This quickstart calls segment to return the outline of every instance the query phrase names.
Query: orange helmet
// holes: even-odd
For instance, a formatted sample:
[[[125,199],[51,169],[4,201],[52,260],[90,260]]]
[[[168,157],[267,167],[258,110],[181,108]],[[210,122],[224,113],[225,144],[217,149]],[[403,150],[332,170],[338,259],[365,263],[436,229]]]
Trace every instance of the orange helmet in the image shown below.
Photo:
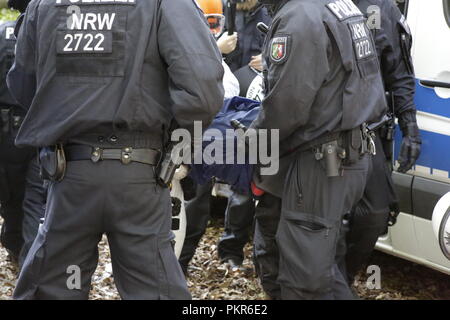
[[[213,35],[217,36],[221,34],[223,30],[225,23],[225,18],[223,14],[223,5],[222,0],[197,0],[198,4],[204,13]]]
[[[214,14],[223,14],[223,5],[222,0],[197,0],[197,2],[200,7],[203,11],[205,15]]]

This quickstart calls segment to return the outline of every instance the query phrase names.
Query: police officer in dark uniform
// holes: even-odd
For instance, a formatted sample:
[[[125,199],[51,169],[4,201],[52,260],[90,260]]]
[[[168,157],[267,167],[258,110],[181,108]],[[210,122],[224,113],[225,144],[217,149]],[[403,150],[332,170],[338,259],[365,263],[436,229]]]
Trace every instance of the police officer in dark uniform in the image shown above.
[[[42,179],[40,178],[35,149],[31,148],[17,148],[14,144],[14,140],[21,123],[25,115],[25,111],[19,107],[15,99],[10,95],[6,82],[6,76],[14,61],[14,51],[16,40],[14,34],[16,22],[6,22],[0,26],[0,104],[1,112],[0,135],[0,192],[1,214],[4,219],[1,232],[1,243],[8,251],[11,257],[21,265],[36,235],[40,219],[44,215],[45,193]],[[10,0],[7,5],[24,13],[29,1],[19,1]]]
[[[399,172],[406,172],[412,167],[420,153],[421,141],[416,121],[416,110],[414,102],[415,83],[414,78],[414,71],[410,51],[412,41],[410,31],[405,18],[391,0],[357,1],[353,1],[369,19],[368,23],[374,37],[385,87],[388,94],[389,112],[398,118],[404,137],[399,158]],[[392,147],[393,131],[393,118],[378,130],[376,140],[377,154],[372,158],[373,170],[366,187],[363,199],[348,217],[350,224],[344,223],[343,229],[349,232],[346,240],[341,241],[340,252],[337,257],[341,268],[351,284],[357,273],[367,261],[379,236],[386,232],[388,225],[395,224],[395,217],[398,213],[397,200],[391,177]],[[255,252],[256,269],[266,292],[273,298],[279,298],[279,286],[276,280],[278,273],[278,250],[274,238],[278,225],[280,201],[272,195],[266,193],[259,202],[256,209]]]
[[[399,164],[398,171],[404,173],[411,169],[420,155],[421,145],[421,139],[416,119],[416,107],[414,102],[415,88],[415,78],[411,55],[412,37],[405,18],[396,5],[393,0],[354,0],[355,3],[368,18],[368,24],[373,34],[379,59],[384,86],[389,98],[390,110],[391,116],[398,118],[398,122],[403,135],[403,139],[398,160]],[[391,176],[392,150],[394,120],[392,119],[376,133],[377,154],[373,159],[373,171],[367,183],[363,198],[353,212],[350,221],[350,230],[347,237],[347,250],[346,259],[342,260],[341,267],[346,270],[349,282],[353,282],[354,277],[367,261],[379,236],[387,232],[388,225],[393,225],[399,210]]]
[[[266,77],[266,96],[262,104],[262,111],[252,127],[259,129],[279,129],[282,155],[288,149],[294,156],[290,162],[287,176],[280,176],[284,181],[281,209],[281,218],[276,237],[280,253],[279,280],[282,299],[344,299],[353,298],[351,292],[335,262],[336,246],[339,236],[343,217],[361,198],[370,168],[370,154],[374,153],[373,140],[367,129],[365,123],[379,120],[386,110],[383,87],[374,43],[361,12],[350,0],[264,0],[271,4],[275,15],[266,41],[264,53],[267,66]]]
[[[17,131],[24,114],[17,106],[15,101],[11,96],[6,85],[6,75],[12,65],[14,58],[14,49],[15,43],[14,32],[15,22],[6,22],[0,26],[0,34],[1,74],[4,80],[0,83],[1,93],[1,106],[0,161],[0,188],[1,214],[4,220],[1,232],[1,243],[8,251],[11,257],[18,259],[23,243],[22,230],[23,211],[22,208],[25,187],[26,169],[33,153],[33,149],[19,149],[14,146],[14,134],[13,129]]]
[[[193,131],[194,121],[202,121],[206,127],[222,105],[223,95],[221,58],[201,11],[192,0],[169,1],[137,0],[35,0],[30,3],[18,38],[15,64],[8,75],[8,84],[14,96],[28,111],[16,140],[16,145],[39,147],[41,168],[45,177],[50,180],[45,220],[26,259],[14,293],[15,299],[88,299],[91,277],[97,265],[98,245],[103,233],[107,234],[111,252],[115,283],[123,299],[189,299],[190,295],[172,247],[170,191],[157,183],[158,164],[170,124],[173,120],[182,128]]]

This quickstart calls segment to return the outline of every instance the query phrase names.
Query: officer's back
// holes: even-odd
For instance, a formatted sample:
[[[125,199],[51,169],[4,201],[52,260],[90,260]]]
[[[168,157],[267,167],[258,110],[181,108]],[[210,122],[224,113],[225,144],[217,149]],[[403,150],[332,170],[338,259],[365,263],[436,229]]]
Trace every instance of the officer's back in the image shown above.
[[[266,82],[266,96],[263,106],[269,106],[262,109],[256,127],[280,129],[280,138],[289,151],[308,141],[315,139],[328,132],[350,130],[364,123],[379,120],[386,108],[377,58],[370,32],[364,26],[363,16],[350,0],[343,1],[287,0],[280,1],[266,0],[277,2],[281,8],[274,17],[274,22],[268,36],[275,38],[271,42],[267,41],[265,50],[266,62],[272,75],[268,76]],[[291,24],[286,26],[276,21],[282,18]],[[276,112],[272,109],[272,105],[284,111]],[[292,54],[298,54],[302,59],[293,58]],[[303,45],[310,42],[314,45]]]
[[[45,146],[87,132],[98,132],[116,130],[136,130],[160,136],[162,128],[167,128],[173,114],[180,126],[190,128],[194,119],[208,123],[220,106],[221,88],[218,83],[222,75],[219,53],[212,49],[214,42],[206,25],[198,27],[202,17],[191,0],[174,1],[140,0],[81,1],[59,0],[38,0],[30,4],[18,39],[24,38],[18,45],[16,64],[9,76],[11,89],[22,105],[30,110],[17,140],[19,145]],[[14,83],[27,83],[25,87]]]

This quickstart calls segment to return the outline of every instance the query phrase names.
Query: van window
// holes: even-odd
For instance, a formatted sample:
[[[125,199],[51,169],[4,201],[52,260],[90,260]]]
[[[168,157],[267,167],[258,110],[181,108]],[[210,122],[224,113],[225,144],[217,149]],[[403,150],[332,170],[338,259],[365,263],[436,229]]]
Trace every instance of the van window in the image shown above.
[[[443,0],[444,6],[444,12],[448,26],[450,27],[450,0]]]

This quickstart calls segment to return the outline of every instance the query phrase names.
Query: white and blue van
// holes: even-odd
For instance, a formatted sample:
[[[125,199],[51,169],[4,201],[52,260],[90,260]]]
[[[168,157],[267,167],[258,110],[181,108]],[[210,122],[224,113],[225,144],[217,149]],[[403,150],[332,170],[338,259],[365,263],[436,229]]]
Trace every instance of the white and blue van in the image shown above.
[[[376,248],[382,251],[432,268],[450,275],[450,0],[401,0],[399,4],[406,16],[412,32],[413,40],[412,54],[416,73],[416,102],[418,110],[418,121],[423,141],[421,156],[413,170],[406,174],[394,173],[394,179],[400,200],[401,213],[395,226],[391,228],[386,236],[380,238]],[[397,158],[401,139],[401,134],[397,132],[395,153]]]

